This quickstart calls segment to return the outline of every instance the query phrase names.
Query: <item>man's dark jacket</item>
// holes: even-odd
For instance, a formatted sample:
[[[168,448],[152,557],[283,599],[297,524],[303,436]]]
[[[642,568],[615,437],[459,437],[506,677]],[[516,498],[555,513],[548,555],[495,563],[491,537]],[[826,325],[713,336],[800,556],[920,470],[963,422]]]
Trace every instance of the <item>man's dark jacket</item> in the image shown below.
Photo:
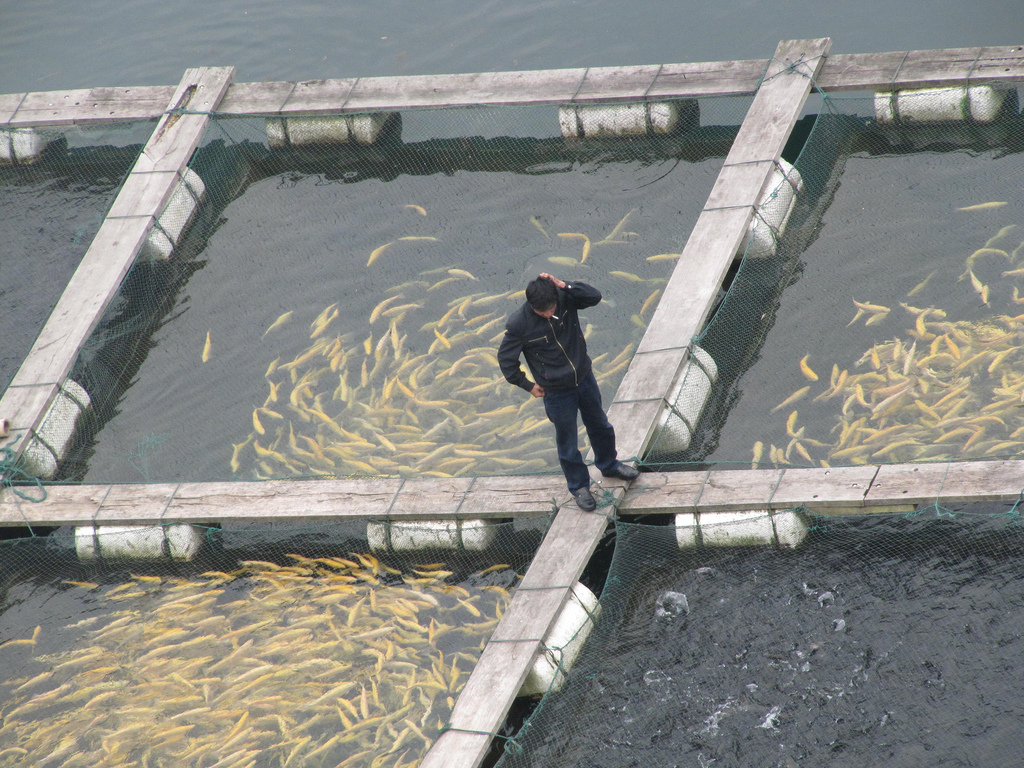
[[[591,364],[577,311],[598,304],[601,300],[601,292],[582,282],[571,282],[558,291],[558,302],[554,317],[547,319],[540,316],[526,303],[510,316],[506,324],[506,332],[499,348],[497,357],[502,374],[511,383],[529,392],[534,386],[520,367],[520,353],[524,356],[535,381],[546,390],[556,390],[574,387],[591,371]]]

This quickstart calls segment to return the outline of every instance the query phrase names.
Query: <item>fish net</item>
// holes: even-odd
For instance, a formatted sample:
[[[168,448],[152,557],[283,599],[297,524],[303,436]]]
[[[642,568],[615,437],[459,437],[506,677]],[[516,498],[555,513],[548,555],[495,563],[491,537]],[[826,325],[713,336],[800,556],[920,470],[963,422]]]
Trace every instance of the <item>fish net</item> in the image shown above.
[[[972,116],[953,122],[944,111],[950,90],[897,99],[901,111],[892,115],[893,97],[827,97],[794,164],[800,182],[775,185],[755,224],[775,237],[775,250],[768,253],[753,237],[725,298],[693,344],[713,360],[711,387],[706,386],[708,364],[691,366],[675,406],[693,428],[693,440],[680,419],[670,420],[656,436],[645,460],[652,465],[740,467],[825,466],[1019,457],[1024,449],[1024,379],[1019,371],[1021,334],[1024,330],[1020,290],[1024,212],[1014,191],[1020,183],[1024,131],[1015,88],[972,89]],[[782,215],[781,196],[791,197],[786,220]],[[981,113],[982,96],[989,99],[990,114]]]
[[[0,766],[196,766],[415,766],[447,725],[451,709],[530,561],[547,521],[496,522],[476,531],[489,545],[476,549],[371,550],[364,524],[191,527],[139,530],[56,531],[50,535],[0,543],[2,583],[0,598],[0,712]]]
[[[560,690],[548,692],[517,733],[507,738],[499,768],[620,768],[624,766],[858,766],[883,764],[904,767],[1012,764],[1022,738],[1022,710],[1014,670],[1022,641],[1020,562],[1024,539],[1018,512],[985,504],[953,510],[935,506],[912,514],[807,518],[812,530],[800,548],[678,546],[690,533],[676,526],[617,522],[615,551],[596,622]],[[712,525],[724,537],[738,524]]]
[[[561,137],[557,107],[447,109],[286,122],[274,119],[214,116],[172,205],[155,230],[158,242],[144,249],[75,365],[70,378],[86,390],[91,404],[61,460],[59,480],[92,482],[156,482],[364,476],[467,476],[558,472],[553,436],[540,404],[503,380],[494,358],[507,315],[524,302],[523,287],[541,272],[591,283],[604,293],[604,302],[580,315],[605,401],[610,403],[751,99],[731,97],[685,104],[688,121],[665,135],[581,139]],[[330,143],[324,135],[347,123],[352,140]]]

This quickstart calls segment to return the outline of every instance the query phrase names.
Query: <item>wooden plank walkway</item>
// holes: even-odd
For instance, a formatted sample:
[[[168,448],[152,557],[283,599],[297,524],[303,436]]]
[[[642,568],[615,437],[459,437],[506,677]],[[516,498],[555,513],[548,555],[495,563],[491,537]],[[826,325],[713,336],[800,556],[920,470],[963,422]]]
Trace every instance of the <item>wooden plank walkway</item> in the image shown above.
[[[328,522],[344,519],[407,521],[434,519],[502,519],[548,515],[570,500],[561,475],[441,479],[364,478],[331,480],[153,484],[46,485],[46,499],[38,504],[20,498],[9,488],[0,489],[0,527],[78,525],[156,525],[170,523]],[[1024,460],[945,462],[815,468],[794,467],[773,469],[646,472],[623,493],[617,512],[626,515],[700,513],[807,508],[818,514],[880,514],[908,505],[953,505],[979,501],[1014,503],[1024,494]],[[32,497],[32,487],[19,488]]]
[[[629,101],[704,97],[754,93],[769,64],[769,59],[735,61],[400,77],[374,77],[293,82],[232,83],[216,111],[226,115],[301,115],[480,105],[524,105]],[[860,54],[828,56],[812,87],[817,91],[886,90],[1024,81],[1024,45]],[[49,127],[159,118],[175,90],[173,86],[140,86],[136,87],[103,87],[62,92],[0,94],[0,127]]]
[[[754,214],[754,207],[765,187],[804,105],[831,43],[826,39],[781,42],[725,161],[723,170],[669,280],[664,293],[608,413],[616,432],[620,457],[643,456],[689,351],[678,342],[699,333]],[[546,613],[536,612],[529,636],[508,637],[483,654],[453,710],[449,729],[440,737],[421,764],[421,768],[473,768],[485,757],[486,743],[479,738],[482,733],[497,733],[541,646],[540,640],[554,621],[608,525],[601,506],[595,513],[582,513],[573,506],[561,507],[510,604],[509,611],[533,589],[559,590],[562,597],[545,602]],[[612,502],[620,504],[623,493],[620,483]]]
[[[217,106],[233,76],[234,68],[190,68],[168,102],[164,101],[165,112],[114,202],[111,209],[28,354],[0,400],[0,417],[10,423],[10,436],[0,442],[18,456],[26,448],[66,378],[80,350],[120,286],[157,217],[182,178],[182,174],[209,121],[209,114],[182,114],[174,110],[190,109],[208,112]]]

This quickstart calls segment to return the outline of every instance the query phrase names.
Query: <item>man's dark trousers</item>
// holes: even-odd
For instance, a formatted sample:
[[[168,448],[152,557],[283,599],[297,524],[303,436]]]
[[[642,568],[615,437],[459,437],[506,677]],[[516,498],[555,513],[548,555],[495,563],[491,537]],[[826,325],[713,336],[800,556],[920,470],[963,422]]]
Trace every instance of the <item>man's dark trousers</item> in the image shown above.
[[[590,475],[578,446],[577,411],[580,415],[595,455],[595,465],[603,472],[609,472],[617,466],[614,429],[608,420],[602,407],[600,391],[594,375],[590,372],[576,387],[562,390],[547,390],[543,398],[546,415],[555,427],[557,451],[561,466],[571,493],[590,485]]]

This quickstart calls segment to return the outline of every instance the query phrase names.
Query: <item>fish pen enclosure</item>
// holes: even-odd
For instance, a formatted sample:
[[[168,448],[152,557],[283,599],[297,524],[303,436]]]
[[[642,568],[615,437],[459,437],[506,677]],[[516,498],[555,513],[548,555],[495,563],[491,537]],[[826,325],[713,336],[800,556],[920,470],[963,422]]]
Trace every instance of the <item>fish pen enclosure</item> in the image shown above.
[[[692,442],[669,420],[647,457],[651,465],[736,467],[831,466],[1019,457],[1024,449],[1024,374],[1020,373],[1024,262],[1024,210],[1013,191],[1024,178],[1020,165],[1024,134],[1016,86],[998,83],[988,87],[922,92],[914,100],[874,96],[827,96],[795,164],[798,181],[791,186],[792,214],[771,258],[748,252],[722,306],[694,341],[714,362],[717,376]],[[706,394],[704,370],[694,366],[676,407],[685,413],[690,400]],[[955,95],[964,102],[952,105],[968,112],[959,118],[948,102]]]
[[[231,67],[190,69],[177,86],[0,96],[0,206],[10,211],[25,270],[75,268],[60,299],[17,280],[33,303],[2,350],[0,522],[14,537],[2,543],[0,765],[413,768],[660,765],[1004,764],[1022,735],[1009,666],[1019,644],[1019,503],[1024,493],[1024,376],[1018,372],[1024,316],[1024,232],[1019,198],[1024,47],[830,56],[828,39],[785,41],[764,61],[233,85]],[[597,286],[604,300],[580,315],[621,458],[644,470],[633,484],[595,477],[596,511],[579,511],[566,491],[542,404],[504,381],[495,357],[507,317],[523,303],[525,283],[543,272]],[[56,252],[40,261],[26,243],[44,229]]]
[[[676,527],[618,522],[615,555],[601,600],[601,615],[560,693],[548,695],[507,747],[499,768],[662,766],[865,766],[1003,765],[1014,761],[1024,734],[1014,662],[1021,652],[1024,535],[1017,515],[978,504],[958,511],[932,509],[918,514],[811,518],[812,531],[799,549],[712,546],[680,549]]]
[[[71,376],[93,394],[93,429],[79,431],[61,476],[89,482],[160,482],[363,476],[466,476],[547,472],[558,465],[541,403],[513,390],[500,374],[495,355],[508,314],[522,304],[525,284],[542,272],[595,284],[607,298],[583,316],[599,383],[610,402],[751,99],[736,97],[702,100],[703,126],[694,101],[683,105],[691,121],[668,134],[586,141],[560,136],[557,108],[482,107],[310,118],[214,117],[188,168],[207,188],[201,210],[170,261],[139,259],[74,366]],[[344,125],[365,119],[378,132],[345,141]]]
[[[452,706],[509,602],[543,532],[540,528],[504,522],[489,526],[489,551],[369,553],[364,524],[227,526],[186,533],[168,527],[166,541],[147,542],[113,530],[2,541],[4,624],[3,723],[0,727],[0,765],[269,765],[416,765],[448,721]]]

